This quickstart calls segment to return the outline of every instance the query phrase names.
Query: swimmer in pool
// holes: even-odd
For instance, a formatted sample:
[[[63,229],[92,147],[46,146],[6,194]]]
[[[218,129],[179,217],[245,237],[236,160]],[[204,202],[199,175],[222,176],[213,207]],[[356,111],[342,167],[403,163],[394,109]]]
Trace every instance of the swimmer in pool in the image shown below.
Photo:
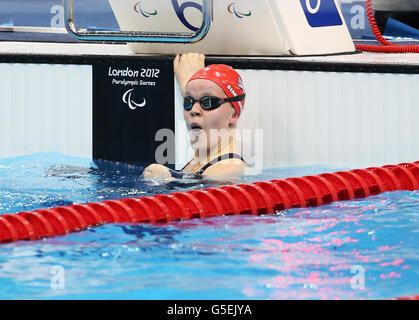
[[[234,131],[237,126],[237,122],[244,106],[245,94],[240,75],[232,68],[226,65],[212,65],[205,67],[205,58],[204,54],[188,53],[181,56],[177,55],[173,62],[175,75],[184,97],[184,117],[189,133],[190,142],[194,152],[194,156],[179,173],[159,164],[152,164],[144,170],[144,179],[171,179],[180,173],[211,178],[233,178],[243,174],[246,164],[240,154],[238,146],[234,138]]]

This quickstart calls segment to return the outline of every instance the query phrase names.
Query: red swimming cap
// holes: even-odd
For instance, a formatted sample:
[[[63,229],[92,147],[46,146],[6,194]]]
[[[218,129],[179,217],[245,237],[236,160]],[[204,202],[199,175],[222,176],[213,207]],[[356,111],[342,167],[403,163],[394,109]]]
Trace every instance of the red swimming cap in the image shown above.
[[[190,79],[188,83],[193,80],[199,79],[203,79],[212,81],[222,88],[222,89],[229,98],[245,94],[245,90],[244,88],[242,79],[238,73],[231,67],[227,65],[219,64],[213,64],[215,65],[210,65],[204,68],[199,71]],[[244,99],[236,102],[231,102],[239,117],[244,107]]]

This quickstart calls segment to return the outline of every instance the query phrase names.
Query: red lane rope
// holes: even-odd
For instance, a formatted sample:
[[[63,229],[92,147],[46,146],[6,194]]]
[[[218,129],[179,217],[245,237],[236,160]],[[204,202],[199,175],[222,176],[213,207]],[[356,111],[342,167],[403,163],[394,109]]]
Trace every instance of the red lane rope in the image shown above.
[[[33,212],[22,212],[14,214],[0,214],[0,243],[11,242],[22,240],[33,240],[65,234],[108,223],[144,223],[167,222],[175,220],[210,217],[214,216],[248,214],[258,215],[263,214],[271,214],[277,211],[295,207],[317,206],[335,201],[361,198],[393,190],[419,190],[419,160],[417,162],[355,170],[280,180],[265,181],[203,190],[196,190],[129,199],[115,200],[37,210]],[[419,300],[419,296],[395,298],[401,300]]]
[[[356,49],[358,50],[372,52],[397,53],[419,53],[419,45],[398,45],[388,41],[384,38],[380,31],[375,19],[374,13],[371,0],[366,0],[365,3],[367,15],[372,31],[375,37],[380,43],[382,45],[373,45],[359,44],[355,44]]]
[[[271,214],[277,211],[291,208],[317,206],[335,201],[361,198],[392,190],[419,190],[419,162],[405,163],[344,172],[328,173],[312,176],[260,182],[200,190],[195,190],[128,199],[114,200],[37,210],[33,212],[24,212],[0,215],[0,243],[23,240],[32,240],[64,234],[108,223],[152,223],[227,215],[250,214],[254,215]]]
[[[407,297],[401,297],[395,299],[397,300],[419,300],[419,295],[415,295],[417,296]]]

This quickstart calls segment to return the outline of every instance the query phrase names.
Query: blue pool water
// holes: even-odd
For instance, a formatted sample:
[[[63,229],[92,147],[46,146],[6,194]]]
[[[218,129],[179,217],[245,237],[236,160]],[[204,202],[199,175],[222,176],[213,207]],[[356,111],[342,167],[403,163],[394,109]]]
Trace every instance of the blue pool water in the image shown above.
[[[0,299],[385,299],[419,294],[419,253],[417,237],[419,230],[419,192],[400,191],[382,194],[359,200],[338,202],[315,208],[292,209],[269,216],[230,216],[174,222],[167,224],[110,224],[80,232],[34,242],[22,241],[16,243],[0,244]],[[223,182],[191,181],[160,186],[147,185],[141,178],[142,168],[115,163],[94,163],[89,159],[47,153],[0,160],[0,214],[32,210],[54,206],[139,196],[217,186]],[[272,168],[257,176],[247,177],[241,181],[249,182],[337,171],[344,168],[321,166]]]

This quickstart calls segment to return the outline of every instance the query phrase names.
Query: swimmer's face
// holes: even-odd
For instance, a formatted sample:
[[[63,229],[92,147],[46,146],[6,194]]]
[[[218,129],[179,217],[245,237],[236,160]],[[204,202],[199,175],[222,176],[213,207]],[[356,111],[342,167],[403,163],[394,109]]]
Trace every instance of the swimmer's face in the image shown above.
[[[210,138],[216,130],[227,130],[227,131],[235,127],[238,119],[238,117],[231,103],[225,103],[213,110],[204,110],[198,102],[196,102],[189,111],[184,110],[184,117],[189,133],[191,145],[194,150],[210,151],[218,144],[218,140]],[[204,97],[212,96],[222,98],[227,98],[227,96],[221,88],[215,83],[209,80],[199,79],[188,82],[184,94],[198,100]]]

